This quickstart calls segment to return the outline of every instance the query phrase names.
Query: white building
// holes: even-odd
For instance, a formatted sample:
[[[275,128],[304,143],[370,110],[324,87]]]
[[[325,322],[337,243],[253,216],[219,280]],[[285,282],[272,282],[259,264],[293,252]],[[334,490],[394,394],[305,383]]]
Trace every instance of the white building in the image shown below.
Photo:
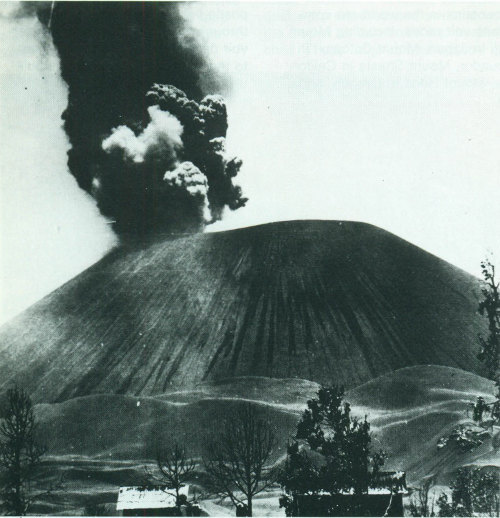
[[[176,506],[176,497],[175,490],[167,488],[166,486],[129,486],[119,488],[116,510],[121,512],[122,516],[160,516],[171,515]],[[189,492],[189,486],[187,485],[179,489],[179,494],[183,496],[187,499]]]

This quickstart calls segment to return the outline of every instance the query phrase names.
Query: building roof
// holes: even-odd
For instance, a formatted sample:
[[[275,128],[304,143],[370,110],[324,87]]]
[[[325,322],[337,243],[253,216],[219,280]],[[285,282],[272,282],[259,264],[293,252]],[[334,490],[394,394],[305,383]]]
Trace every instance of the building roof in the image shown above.
[[[382,472],[378,472],[369,485],[365,494],[372,495],[389,494],[407,494],[406,473],[402,471],[384,471]],[[301,494],[311,496],[311,495],[324,496],[332,495],[327,491],[308,491]],[[337,494],[348,495],[354,495],[354,489],[352,488],[348,490],[342,490]]]
[[[381,495],[400,494],[407,494],[406,490],[395,489],[391,491],[391,489],[387,488],[375,488],[369,487],[366,493],[361,493],[364,495]],[[342,495],[353,495],[355,494],[353,489],[349,490],[343,490],[338,493],[331,493],[327,491],[313,491],[301,493],[298,493],[298,496],[334,496],[335,494]]]
[[[158,509],[175,507],[176,503],[175,490],[166,488],[168,486],[129,486],[120,488],[118,494],[118,499],[116,509],[118,511],[128,509]],[[182,487],[179,491],[180,495],[188,496],[189,485]]]
[[[406,473],[402,471],[382,471],[377,473],[377,475],[372,478],[369,493],[376,494],[378,490],[384,489],[390,493],[391,491],[403,492],[407,490],[406,479]]]

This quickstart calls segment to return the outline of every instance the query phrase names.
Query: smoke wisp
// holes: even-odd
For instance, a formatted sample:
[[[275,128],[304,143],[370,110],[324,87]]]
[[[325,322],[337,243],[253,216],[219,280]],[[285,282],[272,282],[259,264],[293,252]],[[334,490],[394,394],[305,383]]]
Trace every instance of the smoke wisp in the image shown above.
[[[68,154],[68,164],[80,187],[94,196],[102,213],[114,221],[114,228],[122,235],[201,230],[205,224],[221,219],[225,207],[235,210],[247,202],[233,180],[241,166],[242,161],[226,153],[227,111],[223,98],[215,93],[223,90],[223,82],[208,62],[202,50],[188,29],[175,3],[137,2],[57,2],[38,4],[36,10],[39,19],[49,29],[60,57],[62,76],[69,88],[68,105],[63,114],[64,127],[71,144]]]

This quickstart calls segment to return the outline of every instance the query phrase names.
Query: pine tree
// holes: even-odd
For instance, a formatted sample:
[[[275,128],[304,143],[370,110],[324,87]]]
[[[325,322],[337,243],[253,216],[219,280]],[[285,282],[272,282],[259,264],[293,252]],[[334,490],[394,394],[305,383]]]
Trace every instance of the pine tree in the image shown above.
[[[290,514],[294,494],[326,492],[332,495],[344,492],[353,492],[357,494],[367,493],[371,482],[385,461],[385,452],[372,453],[370,448],[371,444],[370,425],[366,418],[362,420],[352,416],[349,403],[343,401],[344,389],[338,387],[320,388],[315,399],[310,400],[297,426],[297,430],[294,440],[288,447],[288,457],[280,478],[280,482],[285,492],[279,502]],[[301,444],[308,447],[300,449]],[[312,461],[315,456],[317,461]]]
[[[446,494],[442,493],[437,502],[439,509],[439,516],[472,516],[476,515],[487,516],[499,516],[500,508],[499,483],[500,482],[498,473],[486,472],[479,468],[460,468],[450,486],[451,491],[451,502]]]
[[[500,298],[499,285],[496,280],[495,275],[495,267],[488,259],[481,263],[483,278],[482,298],[478,309],[480,314],[486,316],[488,320],[488,334],[486,338],[480,335],[479,338],[481,348],[479,352],[478,357],[485,365],[488,377],[495,381],[497,389],[497,397],[500,397]]]
[[[28,394],[22,389],[15,387],[7,391],[7,401],[1,416],[2,420],[0,424],[0,496],[5,514],[25,515],[33,500],[41,495],[32,490],[31,483],[37,478],[37,469],[41,462],[41,458],[46,449],[36,442],[36,425],[32,401]]]

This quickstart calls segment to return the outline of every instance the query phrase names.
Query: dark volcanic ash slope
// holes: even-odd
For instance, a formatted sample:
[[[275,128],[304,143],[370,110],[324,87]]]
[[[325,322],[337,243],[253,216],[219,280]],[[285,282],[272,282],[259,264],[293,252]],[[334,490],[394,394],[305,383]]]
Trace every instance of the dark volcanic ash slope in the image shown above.
[[[154,242],[142,247],[121,247],[13,320],[0,330],[0,390],[17,380],[40,401],[59,401],[98,392],[138,395],[151,395],[209,380],[246,375],[286,378],[297,377],[323,383],[342,383],[351,388],[389,371],[416,364],[440,364],[478,372],[476,336],[485,326],[477,312],[479,280],[387,232],[366,224],[348,222],[294,221]]]

